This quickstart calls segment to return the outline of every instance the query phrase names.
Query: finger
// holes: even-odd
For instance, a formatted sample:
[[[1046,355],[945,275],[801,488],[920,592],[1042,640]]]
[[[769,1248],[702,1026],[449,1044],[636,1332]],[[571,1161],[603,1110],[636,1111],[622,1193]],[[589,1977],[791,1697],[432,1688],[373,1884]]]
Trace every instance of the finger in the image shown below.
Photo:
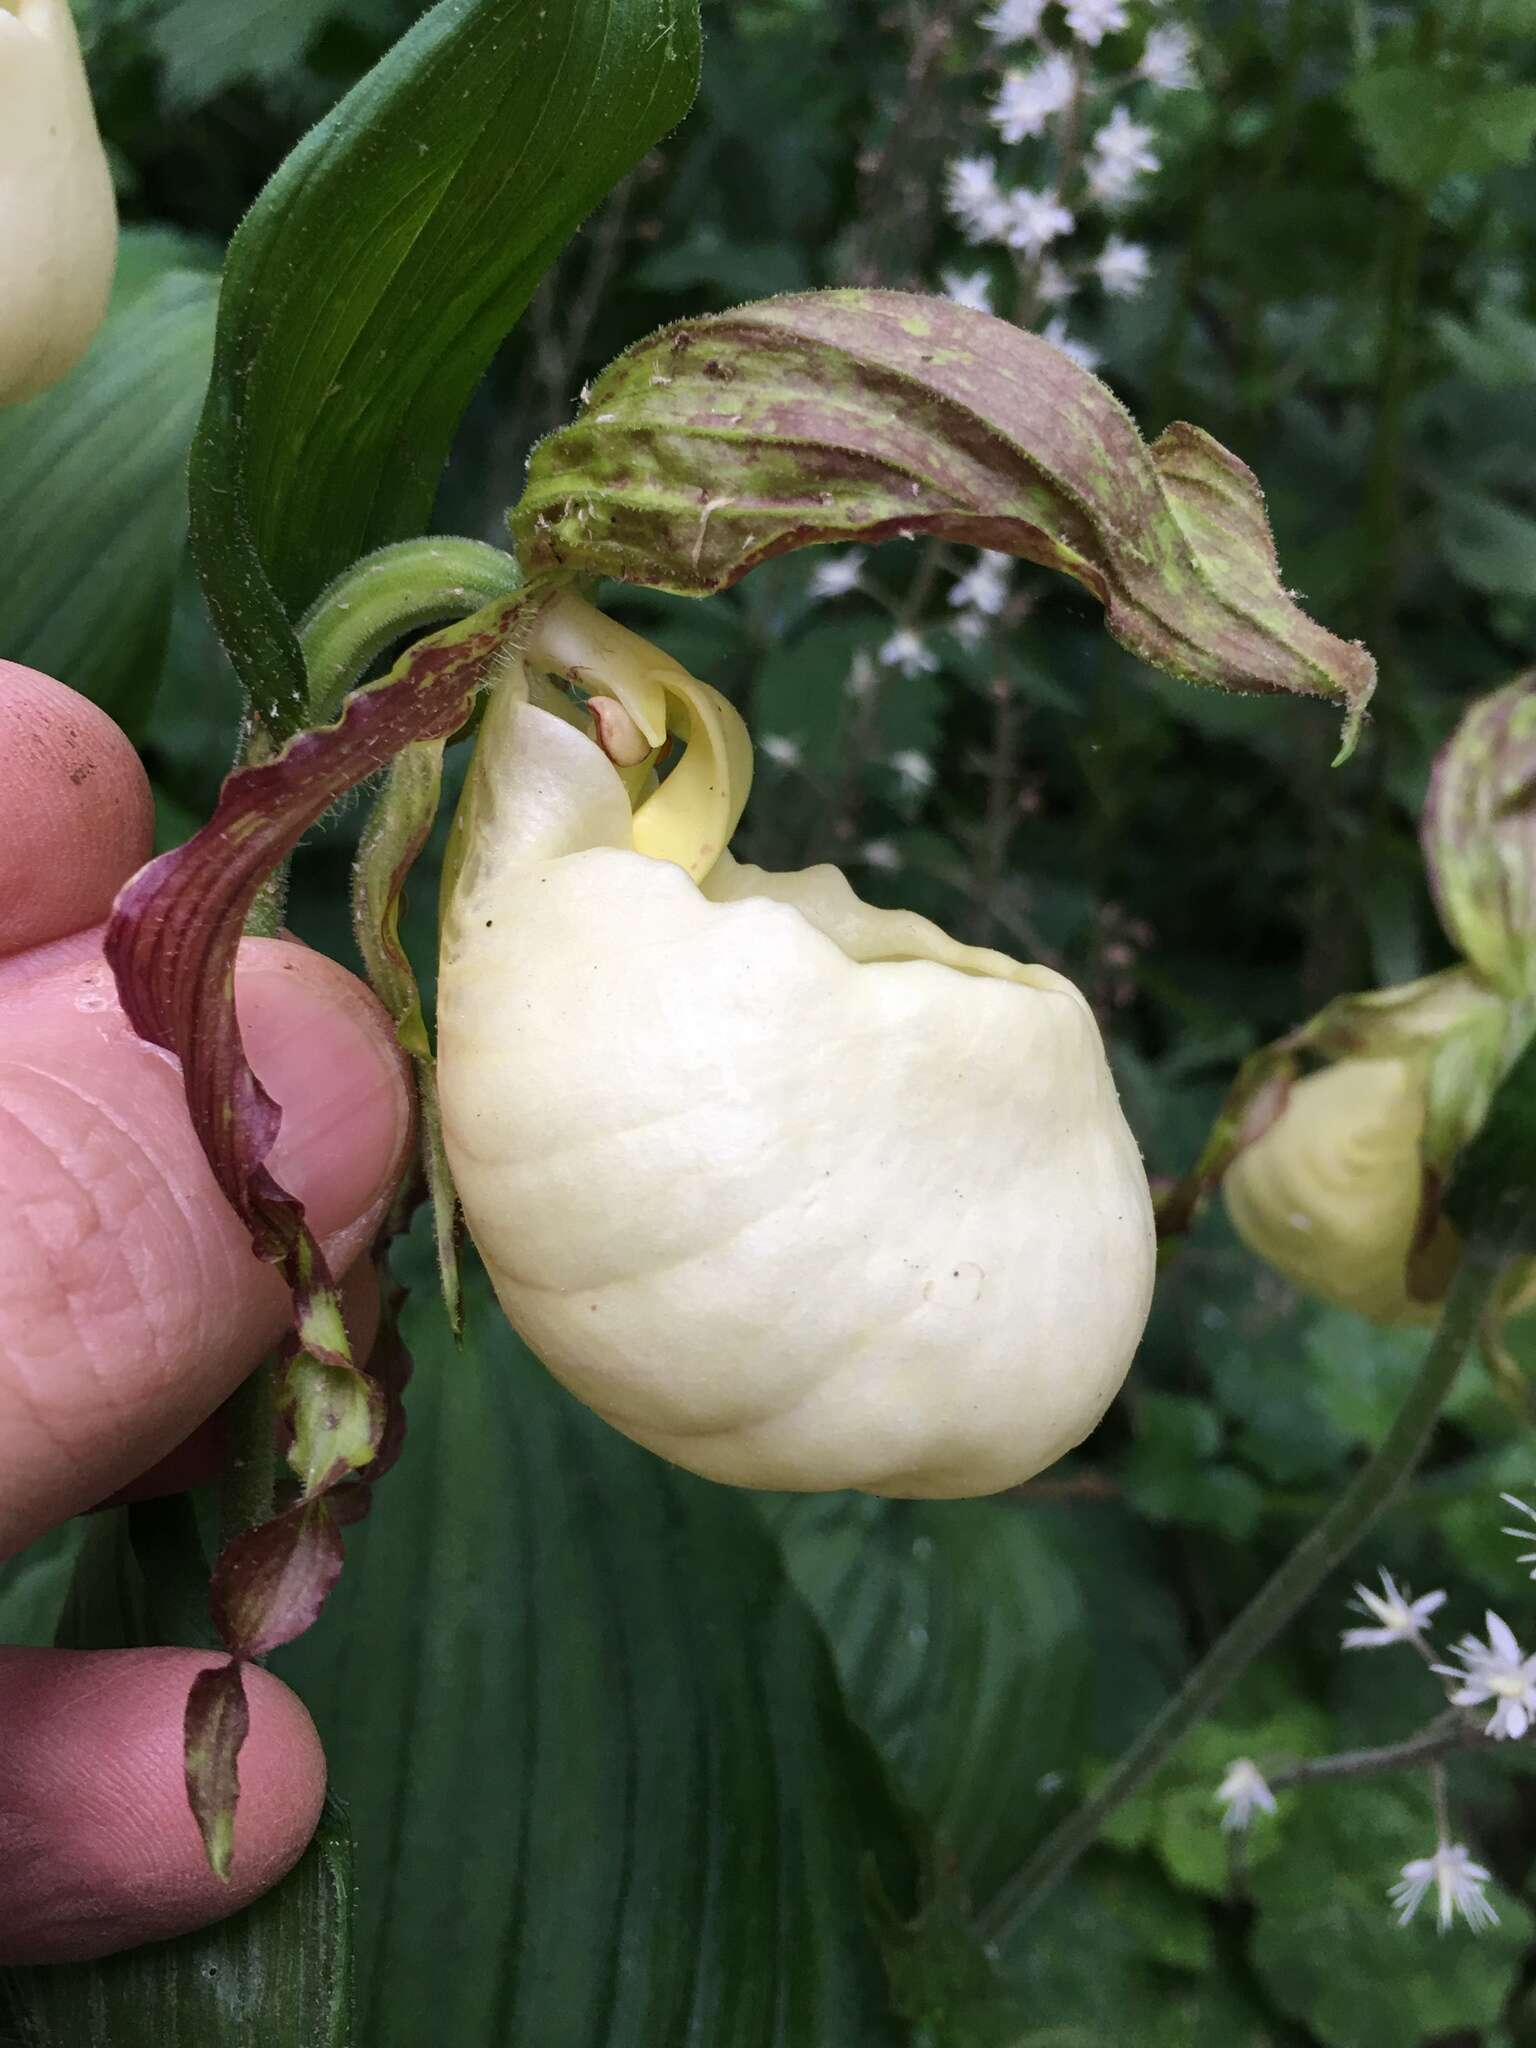
[[[106,714],[84,697],[36,671],[0,659],[0,871],[0,956],[47,942],[101,921],[123,881],[148,857],[152,841],[153,805],[147,778],[127,738]]]
[[[244,1673],[252,1723],[240,1757],[240,1791],[231,1882],[224,1884],[210,1873],[184,1791],[182,1717],[191,1678],[214,1661],[204,1652],[165,1649],[83,1652],[0,1649],[0,1874],[0,1964],[45,1963],[93,1958],[199,1927],[238,1910],[286,1874],[314,1832],[324,1794],[326,1766],[308,1711],[286,1687],[258,1667]]]
[[[217,1478],[223,1467],[224,1441],[221,1415],[216,1412],[184,1438],[170,1453],[98,1505],[102,1507],[155,1498],[206,1484]],[[341,1282],[339,1291],[353,1357],[361,1362],[369,1359],[379,1327],[381,1303],[378,1275],[371,1259],[360,1259]]]
[[[22,987],[0,990],[0,1555],[120,1487],[168,1452],[215,1409],[288,1324],[288,1297],[279,1275],[253,1257],[247,1235],[217,1188],[191,1128],[177,1063],[137,1039],[119,1010],[100,956],[63,965]],[[365,988],[331,960],[277,940],[242,945],[236,980],[238,1010],[254,1068],[285,1113],[271,1168],[303,1202],[336,1272],[344,1271],[371,1239],[404,1162],[412,1121],[402,1062],[388,1019]]]

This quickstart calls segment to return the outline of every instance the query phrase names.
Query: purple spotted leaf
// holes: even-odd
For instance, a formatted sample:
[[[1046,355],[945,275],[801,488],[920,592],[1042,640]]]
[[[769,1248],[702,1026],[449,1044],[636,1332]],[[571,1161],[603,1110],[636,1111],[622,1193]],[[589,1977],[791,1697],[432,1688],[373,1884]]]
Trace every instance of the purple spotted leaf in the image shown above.
[[[1176,423],[1149,447],[1108,389],[1049,344],[1001,320],[942,300],[895,292],[843,290],[789,296],[670,326],[624,353],[592,386],[579,418],[538,447],[512,524],[526,571],[572,570],[699,596],[726,588],[766,559],[809,544],[929,535],[1018,555],[1073,576],[1103,602],[1110,634],[1136,655],[1191,682],[1242,692],[1297,692],[1331,700],[1345,710],[1345,753],[1352,746],[1376,676],[1369,654],[1310,621],[1284,589],[1258,483],[1243,463],[1196,427]]]
[[[232,1657],[227,1662],[199,1671],[189,1691],[184,1717],[184,1768],[188,1801],[202,1837],[207,1862],[218,1877],[228,1882],[233,1858],[235,1813],[238,1801],[238,1757],[250,1726],[240,1658]]]
[[[345,1562],[341,1535],[328,1500],[301,1502],[231,1540],[218,1559],[210,1595],[210,1612],[223,1644],[237,1657],[260,1658],[304,1632],[318,1616]]]
[[[445,737],[465,721],[486,671],[535,600],[521,594],[503,599],[417,643],[384,680],[354,694],[334,725],[299,735],[272,759],[236,771],[227,779],[213,818],[190,841],[138,871],[117,898],[105,945],[125,1011],[139,1034],[180,1059],[191,1118],[219,1184],[249,1230],[257,1255],[282,1267],[292,1292],[300,1345],[286,1373],[281,1405],[293,1429],[290,1459],[306,1499],[313,1499],[376,1456],[385,1415],[379,1396],[353,1363],[331,1274],[299,1204],[266,1167],[281,1117],[246,1060],[233,1000],[233,961],[246,916],[264,880],[334,800],[415,742]]]
[[[1446,934],[1489,983],[1510,999],[1536,999],[1536,671],[1476,701],[1436,758],[1421,821],[1421,840],[1432,888]]]

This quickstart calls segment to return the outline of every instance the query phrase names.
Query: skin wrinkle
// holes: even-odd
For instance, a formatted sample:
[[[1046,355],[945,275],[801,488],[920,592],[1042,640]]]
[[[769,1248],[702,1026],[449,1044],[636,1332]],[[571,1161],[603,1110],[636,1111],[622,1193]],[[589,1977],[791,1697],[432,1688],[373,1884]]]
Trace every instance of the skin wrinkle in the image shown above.
[[[61,1133],[51,1153],[63,1175],[92,1213],[95,1237],[107,1239],[116,1227],[103,1216],[102,1193],[113,1186],[110,1170],[125,1170],[146,1206],[157,1195],[168,1199],[181,1227],[182,1245],[169,1247],[168,1268],[199,1257],[191,1198],[125,1119],[113,1115],[109,1102],[71,1077],[50,1074],[24,1062],[6,1062],[0,1069],[0,1089],[7,1073],[29,1073],[45,1090],[52,1085],[111,1130],[109,1178],[94,1185],[87,1146],[71,1147]],[[163,1287],[152,1296],[145,1283],[153,1262],[145,1261],[143,1273],[126,1254],[119,1265],[152,1339],[151,1355],[168,1355],[170,1333]],[[50,1272],[59,1284],[61,1299],[72,1322],[81,1355],[101,1363],[94,1355],[98,1347],[73,1282],[80,1269],[81,1242],[68,1247],[68,1264],[56,1254],[49,1261]],[[198,1325],[188,1335],[189,1344],[201,1348],[206,1339],[208,1290],[192,1299]],[[30,1208],[23,1193],[22,1215],[30,1221]],[[5,1111],[20,1120],[13,1102],[6,1102]],[[41,1130],[31,1133],[44,1143]],[[143,1169],[134,1173],[131,1162]]]

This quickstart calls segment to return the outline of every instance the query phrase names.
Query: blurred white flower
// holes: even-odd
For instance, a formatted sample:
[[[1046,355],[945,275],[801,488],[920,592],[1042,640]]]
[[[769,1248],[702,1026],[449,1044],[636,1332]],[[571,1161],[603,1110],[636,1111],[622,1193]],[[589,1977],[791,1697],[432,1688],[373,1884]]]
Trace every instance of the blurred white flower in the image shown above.
[[[988,615],[978,610],[963,610],[950,623],[952,633],[966,648],[975,648],[985,640],[991,629],[992,622]]]
[[[899,870],[903,865],[899,849],[890,840],[876,840],[864,844],[861,853],[862,860],[867,866],[881,871],[892,872]]]
[[[1097,47],[1104,35],[1127,27],[1127,12],[1122,0],[1065,0],[1066,25],[1076,40],[1090,47]]]
[[[1091,373],[1097,370],[1103,359],[1101,352],[1082,340],[1071,335],[1064,319],[1059,315],[1052,318],[1042,331],[1042,337],[1085,370]]]
[[[938,657],[929,650],[921,636],[909,628],[900,628],[883,643],[879,650],[879,660],[884,666],[897,668],[908,678],[937,670],[940,665]]]
[[[1498,1915],[1483,1893],[1490,1878],[1489,1870],[1473,1862],[1465,1845],[1441,1841],[1432,1857],[1410,1861],[1403,1866],[1400,1879],[1390,1888],[1390,1902],[1397,1911],[1397,1924],[1402,1927],[1409,1922],[1432,1885],[1437,1893],[1437,1923],[1440,1933],[1448,1931],[1458,1910],[1474,1932],[1498,1923]]]
[[[1193,42],[1189,33],[1181,24],[1153,28],[1148,34],[1138,69],[1141,76],[1158,89],[1169,91],[1189,89],[1196,84],[1196,76],[1192,65]]]
[[[956,304],[985,313],[992,312],[990,275],[985,269],[978,269],[969,273],[947,270],[941,273],[941,283],[944,295]]]
[[[1047,306],[1063,304],[1073,296],[1078,288],[1076,282],[1054,258],[1047,256],[1041,261],[1035,280],[1035,291],[1040,302]]]
[[[771,761],[781,768],[793,768],[799,765],[803,757],[800,743],[791,736],[769,733],[760,736],[756,742],[758,750]]]
[[[1383,1590],[1379,1595],[1358,1582],[1355,1587],[1356,1599],[1348,1604],[1357,1612],[1374,1619],[1378,1626],[1348,1629],[1341,1634],[1342,1647],[1347,1650],[1381,1647],[1401,1642],[1420,1642],[1430,1616],[1443,1605],[1447,1597],[1445,1591],[1435,1591],[1414,1600],[1408,1588],[1399,1588],[1389,1572],[1378,1567]]]
[[[954,158],[947,166],[945,180],[946,207],[972,242],[999,238],[1006,230],[1009,216],[1007,201],[997,182],[995,160],[989,157]]]
[[[1129,197],[1141,175],[1157,170],[1160,161],[1150,146],[1155,138],[1152,128],[1135,120],[1124,106],[1117,106],[1093,138],[1087,166],[1088,184],[1095,197],[1109,204]]]
[[[860,549],[850,549],[826,559],[817,566],[808,585],[809,595],[814,599],[826,599],[846,595],[858,587],[867,552]]]
[[[1093,267],[1106,294],[1111,297],[1130,298],[1138,295],[1148,281],[1151,273],[1149,253],[1143,245],[1126,241],[1118,235],[1111,234],[1099,256],[1094,260]]]
[[[930,759],[917,749],[898,751],[890,757],[889,766],[913,794],[921,794],[932,786],[936,778],[936,772]]]
[[[999,0],[990,12],[980,17],[979,25],[996,44],[1003,45],[1029,40],[1037,34],[1047,0]]]
[[[1221,1825],[1223,1832],[1238,1832],[1246,1829],[1256,1809],[1270,1815],[1276,1811],[1275,1799],[1261,1772],[1249,1758],[1239,1758],[1231,1764],[1213,1797],[1223,1806]]]
[[[1014,192],[1009,199],[1010,218],[1006,238],[1008,245],[1032,257],[1038,256],[1050,242],[1073,231],[1075,218],[1051,193],[1024,188]]]
[[[1508,1625],[1493,1611],[1485,1614],[1488,1642],[1470,1634],[1449,1651],[1464,1668],[1438,1665],[1432,1667],[1438,1674],[1456,1681],[1459,1688],[1450,1694],[1452,1705],[1473,1707],[1492,1702],[1495,1709],[1485,1731],[1495,1739],[1521,1739],[1536,1717],[1536,1656],[1526,1658]]]
[[[1512,1494],[1504,1493],[1500,1496],[1507,1504],[1530,1519],[1532,1526],[1524,1527],[1504,1525],[1502,1532],[1523,1541],[1536,1541],[1536,1510]],[[1531,1577],[1536,1580],[1536,1550],[1520,1554],[1517,1562],[1533,1566]]]
[[[849,697],[858,700],[868,696],[878,683],[878,670],[866,651],[861,649],[855,655],[844,683],[844,690]]]
[[[955,608],[974,610],[994,618],[1004,610],[1008,597],[1012,557],[999,552],[984,549],[974,565],[955,581],[949,592],[948,603]]]
[[[991,106],[988,119],[997,128],[1004,142],[1011,145],[1043,134],[1049,119],[1069,105],[1077,88],[1077,73],[1069,57],[1055,50],[1027,70],[1009,70]]]

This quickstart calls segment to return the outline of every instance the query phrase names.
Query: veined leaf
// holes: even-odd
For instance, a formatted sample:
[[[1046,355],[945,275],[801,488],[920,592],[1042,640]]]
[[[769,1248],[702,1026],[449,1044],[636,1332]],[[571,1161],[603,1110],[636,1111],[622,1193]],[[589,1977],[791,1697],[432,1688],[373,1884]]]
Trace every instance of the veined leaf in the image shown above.
[[[0,409],[0,523],[8,562],[25,570],[0,577],[0,653],[57,676],[100,704],[133,734],[149,713],[165,648],[175,584],[187,528],[186,456],[207,385],[218,283],[195,245],[159,232],[128,230],[110,314],[84,360],[63,382],[27,403]]]
[[[1197,428],[1175,422],[1149,447],[1109,390],[1053,346],[1001,320],[941,299],[900,292],[839,290],[785,297],[670,326],[626,352],[594,382],[580,417],[537,449],[512,523],[525,570],[601,575],[697,597],[727,588],[764,560],[811,543],[933,536],[1008,552],[1073,576],[1103,603],[1109,632],[1136,656],[1196,684],[1246,692],[1300,692],[1343,706],[1347,754],[1374,686],[1375,666],[1362,646],[1341,641],[1308,618],[1285,591],[1258,481],[1242,462]]]
[[[329,1803],[313,1841],[291,1873],[271,1892],[235,1916],[199,1932],[90,1963],[17,1970],[0,1975],[0,2048],[351,2048],[351,1839],[345,1816]]]
[[[280,739],[303,723],[304,671],[291,624],[336,572],[379,544],[426,529],[448,444],[472,389],[566,239],[607,190],[686,110],[695,89],[698,55],[697,0],[441,0],[292,152],[245,219],[229,250],[210,393],[192,458],[192,520],[197,563],[221,636],[272,738]]]
[[[765,1510],[782,1543],[790,1573],[826,1628],[851,1703],[919,1812],[935,1829],[976,1904],[982,1906],[1057,1817],[1083,1755],[1093,1641],[1076,1577],[1036,1512],[1010,1501],[908,1502],[853,1495],[774,1497]]]
[[[410,1449],[353,1540],[353,1561],[320,1628],[275,1660],[314,1711],[358,1841],[360,2041],[370,2048],[416,2048],[427,2040],[511,2048],[884,2048],[905,2038],[892,2019],[862,1893],[867,1858],[877,1858],[884,1888],[901,1900],[909,1877],[906,1833],[866,1743],[847,1719],[826,1649],[747,1498],[678,1473],[614,1433],[561,1391],[506,1330],[478,1268],[467,1274],[465,1353],[456,1352],[437,1294],[425,1220],[405,1251],[414,1283],[404,1333],[418,1363],[410,1400]]]

